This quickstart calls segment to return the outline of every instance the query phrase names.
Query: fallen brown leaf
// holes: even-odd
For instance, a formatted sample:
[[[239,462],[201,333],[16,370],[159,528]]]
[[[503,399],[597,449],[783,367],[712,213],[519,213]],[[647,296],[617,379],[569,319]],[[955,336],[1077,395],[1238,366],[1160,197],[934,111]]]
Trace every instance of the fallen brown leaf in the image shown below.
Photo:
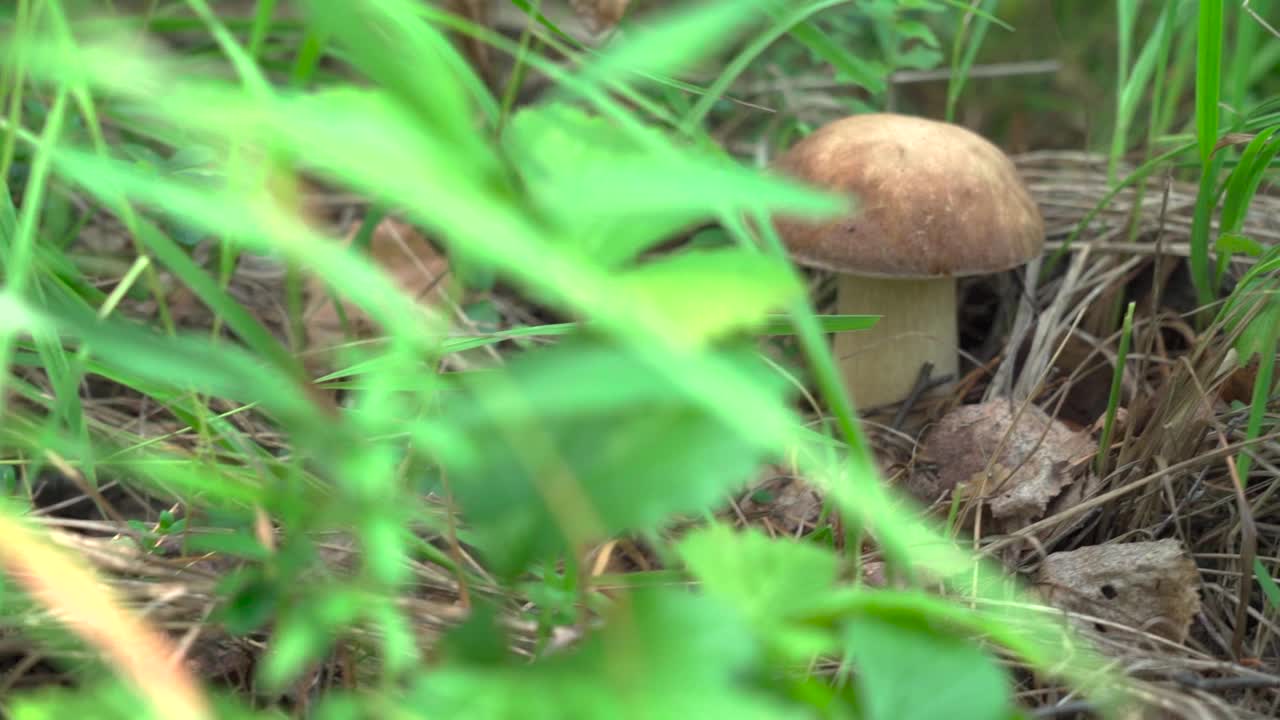
[[[993,519],[984,529],[1000,532],[1011,532],[1042,518],[1050,501],[1062,493],[1074,480],[1069,468],[1078,461],[1096,454],[1096,445],[1086,433],[1074,432],[1032,404],[1022,408],[1006,399],[981,404],[960,406],[942,418],[925,439],[925,453],[937,466],[936,476],[914,476],[908,480],[907,489],[923,502],[931,503],[954,492],[962,492],[966,498],[980,498]]]
[[[1162,541],[1099,545],[1048,555],[1035,577],[1036,587],[1047,603],[1064,610],[1089,615],[1153,633],[1180,644],[1186,640],[1192,620],[1200,609],[1200,578],[1197,568],[1178,540],[1168,539]],[[1106,632],[1105,625],[1094,629]]]
[[[387,217],[376,226],[371,239],[369,251],[373,260],[388,272],[400,289],[417,299],[425,310],[438,304],[437,290],[449,287],[449,263],[419,231],[399,220]],[[327,349],[344,342],[343,328],[337,307],[323,282],[312,277],[305,285],[304,323],[308,348]],[[376,328],[368,314],[351,303],[343,302],[342,307],[354,339],[369,338]],[[354,229],[345,239],[349,245],[356,233]]]
[[[588,26],[591,31],[598,34],[611,29],[617,25],[625,13],[630,0],[571,0],[571,5]]]

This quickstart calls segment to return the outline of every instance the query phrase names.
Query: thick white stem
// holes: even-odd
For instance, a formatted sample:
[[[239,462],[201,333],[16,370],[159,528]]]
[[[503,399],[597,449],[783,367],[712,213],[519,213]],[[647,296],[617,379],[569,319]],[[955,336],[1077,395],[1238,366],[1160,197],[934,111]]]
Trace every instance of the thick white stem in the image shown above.
[[[954,278],[920,279],[887,279],[840,275],[838,279],[838,312],[842,314],[877,314],[882,316],[875,329],[837,333],[834,348],[837,362],[841,365],[845,381],[858,408],[864,410],[899,402],[907,397],[917,381],[920,370],[926,362],[932,363],[931,378],[950,374],[954,379],[958,370],[958,341],[956,307],[956,283]]]

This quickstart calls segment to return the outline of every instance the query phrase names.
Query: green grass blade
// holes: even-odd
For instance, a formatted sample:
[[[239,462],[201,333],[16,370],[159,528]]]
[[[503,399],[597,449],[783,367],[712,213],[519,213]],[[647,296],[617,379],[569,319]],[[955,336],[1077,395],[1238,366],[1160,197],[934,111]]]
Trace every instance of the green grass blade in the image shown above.
[[[1119,407],[1128,353],[1131,343],[1133,320],[1136,303],[1130,302],[1125,313],[1117,353],[1103,429],[1099,442],[1099,449],[1095,464],[1098,476],[1105,478],[1107,470],[1107,462],[1111,449],[1111,442],[1115,418]]]
[[[257,0],[251,28],[248,49],[250,56],[256,60],[260,58],[268,35],[272,27],[273,17],[278,0]]]
[[[1198,302],[1203,306],[1207,306],[1214,302],[1217,297],[1218,286],[1214,283],[1213,270],[1210,264],[1209,252],[1211,244],[1211,220],[1218,203],[1219,193],[1218,176],[1224,160],[1224,155],[1220,154],[1211,158],[1202,171],[1193,217],[1192,229],[1190,239],[1189,267]]]
[[[37,145],[25,191],[23,205],[17,215],[12,237],[0,238],[0,245],[5,250],[3,258],[4,284],[0,297],[15,305],[21,303],[28,294],[28,288],[32,283],[32,268],[38,236],[38,223],[55,155],[55,149],[63,128],[67,98],[67,90],[59,88]],[[17,333],[24,328],[0,326],[0,417],[6,409],[6,383]],[[5,192],[6,217],[12,213],[12,198]]]
[[[1128,149],[1129,130],[1141,100],[1150,84],[1152,75],[1161,59],[1167,54],[1168,28],[1172,21],[1172,15],[1177,7],[1174,3],[1165,6],[1131,70],[1128,66],[1133,30],[1138,4],[1135,0],[1121,1],[1117,6],[1119,16],[1118,31],[1120,35],[1119,52],[1121,65],[1117,80],[1116,110],[1108,169],[1109,182],[1114,182],[1118,163]],[[1153,108],[1155,97],[1153,88]]]
[[[1261,436],[1267,408],[1274,385],[1276,351],[1280,345],[1280,302],[1274,295],[1276,289],[1274,284],[1268,284],[1258,302],[1264,303],[1264,309],[1253,322],[1261,322],[1265,323],[1262,335],[1262,351],[1259,355],[1259,364],[1253,387],[1245,435],[1246,442],[1255,440]],[[1248,449],[1238,454],[1236,463],[1240,482],[1247,487],[1252,463],[1252,456]]]
[[[996,0],[983,0],[982,4],[972,4],[965,7],[966,14],[952,51],[951,76],[948,82],[945,119],[949,122],[954,121],[956,106],[967,82],[969,73],[985,40],[987,32],[992,22],[1001,22],[990,13],[995,9]],[[1007,29],[1013,29],[1003,23],[999,23]]]
[[[832,66],[855,84],[865,89],[873,95],[879,95],[885,91],[887,84],[883,69],[862,59],[844,47],[837,39],[833,38],[814,23],[806,20],[796,24],[790,31],[790,35]]]
[[[1202,168],[1207,168],[1218,138],[1223,30],[1223,12],[1224,0],[1200,0],[1199,6],[1197,34],[1196,97],[1196,119],[1197,137]]]
[[[790,32],[796,25],[825,10],[845,3],[850,0],[813,0],[778,14],[772,23],[725,65],[717,79],[708,87],[707,93],[700,98],[683,120],[681,127],[685,133],[692,133],[693,129],[701,125],[715,104],[725,93],[732,84],[750,65],[759,55],[780,38]]]
[[[1260,559],[1255,556],[1253,568],[1254,575],[1263,591],[1265,597],[1269,606],[1273,610],[1280,609],[1280,589],[1275,580]]]

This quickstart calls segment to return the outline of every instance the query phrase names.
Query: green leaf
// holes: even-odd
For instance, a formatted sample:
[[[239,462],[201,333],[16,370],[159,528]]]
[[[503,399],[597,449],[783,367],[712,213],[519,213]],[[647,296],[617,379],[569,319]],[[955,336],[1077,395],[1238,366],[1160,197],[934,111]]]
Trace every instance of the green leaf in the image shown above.
[[[1240,234],[1228,233],[1220,236],[1215,243],[1215,250],[1221,254],[1243,254],[1252,257],[1260,257],[1265,251],[1265,246],[1250,237]]]
[[[441,32],[424,21],[410,0],[379,0],[357,3],[333,3],[326,0],[309,0],[306,4],[311,25],[323,35],[331,36],[346,48],[344,58],[386,90],[419,119],[422,128],[454,145],[458,153],[470,156],[484,173],[496,172],[497,168],[492,156],[483,149],[483,141],[472,120],[473,102],[489,96],[470,66]]]
[[[843,46],[811,21],[806,20],[795,25],[790,32],[791,36],[806,46],[819,58],[828,63],[837,70],[838,75],[876,95],[885,92],[887,71],[883,64],[874,61],[861,59]]]
[[[271,645],[257,671],[261,682],[266,686],[277,690],[294,678],[308,664],[316,660],[331,647],[340,628],[360,617],[367,609],[367,599],[355,592],[336,585],[327,587],[311,587],[308,602],[295,604],[289,612],[278,615]]]
[[[555,240],[608,267],[632,260],[636,255],[707,215],[706,208],[683,208],[672,211],[623,211],[612,192],[606,197],[583,196],[565,188],[567,183],[577,184],[573,177],[584,175],[602,178],[598,187],[611,187],[607,176],[632,163],[642,163],[651,156],[653,144],[666,145],[667,139],[654,129],[626,130],[607,119],[589,115],[574,106],[553,104],[522,110],[513,117],[503,136],[504,148],[521,174],[526,189],[534,203],[558,228]],[[598,203],[605,212],[592,207]]]
[[[1223,232],[1228,233],[1236,232],[1242,227],[1249,207],[1263,179],[1280,151],[1280,137],[1275,136],[1280,129],[1280,124],[1265,129],[1257,134],[1246,147],[1227,180],[1221,216],[1221,227]]]
[[[707,594],[735,611],[774,646],[792,658],[799,659],[831,649],[832,638],[820,629],[806,626],[804,622],[810,613],[825,608],[834,590],[838,567],[836,555],[813,544],[789,539],[771,539],[754,528],[738,532],[720,524],[689,535],[678,546],[677,551]]]
[[[727,427],[657,369],[628,352],[583,338],[523,354],[501,371],[472,375],[442,411],[468,453],[447,459],[452,491],[486,558],[502,573],[511,573],[587,541],[661,526],[674,514],[703,511],[722,501],[724,493],[750,479],[763,456],[762,450]],[[746,348],[710,352],[705,360],[718,364],[718,375],[747,383],[781,403],[786,382]]]
[[[510,669],[452,664],[418,676],[410,695],[410,704],[425,717],[452,717],[479,720],[517,718],[536,720],[643,717],[662,718],[732,718],[742,720],[809,717],[797,709],[792,711],[745,681],[757,668],[758,654],[751,639],[751,628],[726,617],[718,603],[666,587],[659,590],[637,590],[626,595],[605,620],[604,629],[571,652],[550,655],[535,665]]]
[[[790,539],[772,539],[753,527],[739,532],[725,525],[715,525],[685,536],[676,549],[705,592],[737,607],[751,625],[768,624],[799,615],[822,603],[816,599],[835,588],[839,559],[833,554],[812,544]]]
[[[1009,681],[990,656],[978,648],[972,640],[955,637],[921,623],[898,618],[893,620],[865,615],[851,621],[846,628],[847,650],[856,663],[857,681],[865,717],[869,720],[934,720],[945,717],[951,720],[1005,720],[1011,710]],[[928,678],[926,691],[922,691],[922,678]]]
[[[690,345],[719,338],[729,333],[762,325],[768,311],[783,308],[789,300],[802,296],[803,288],[789,267],[768,256],[737,249],[688,251],[646,264],[619,276],[620,300],[651,308],[668,320],[672,332]]]

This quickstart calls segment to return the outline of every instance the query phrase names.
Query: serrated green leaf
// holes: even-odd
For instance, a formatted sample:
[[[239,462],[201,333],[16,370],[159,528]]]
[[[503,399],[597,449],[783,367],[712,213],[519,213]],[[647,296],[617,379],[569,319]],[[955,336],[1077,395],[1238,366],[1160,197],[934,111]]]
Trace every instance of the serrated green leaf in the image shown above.
[[[672,331],[682,342],[696,345],[732,333],[761,325],[769,311],[783,308],[788,301],[802,295],[803,288],[790,268],[768,256],[736,249],[688,251],[643,265],[619,276],[620,300],[652,308],[669,322]]]
[[[795,25],[790,31],[790,35],[805,45],[819,58],[832,65],[840,76],[876,95],[886,90],[888,69],[881,63],[860,58],[848,50],[811,21],[806,20]]]
[[[771,539],[754,529],[737,532],[725,526],[717,525],[687,536],[676,549],[706,593],[737,613],[775,648],[785,655],[798,659],[831,650],[833,638],[827,631],[803,623],[810,613],[826,606],[835,586],[838,562],[833,554],[813,544],[787,539]]]
[[[655,528],[675,514],[702,511],[720,502],[725,492],[749,480],[762,458],[762,451],[709,414],[655,368],[618,349],[581,338],[524,354],[501,371],[473,376],[442,412],[462,438],[458,446],[472,449],[467,456],[449,460],[451,488],[487,560],[502,573],[519,571],[533,561],[555,556],[569,546],[621,532]],[[786,382],[746,348],[715,352],[706,360],[718,363],[720,375],[751,382],[759,391],[782,401]]]
[[[751,639],[751,628],[725,616],[719,604],[678,590],[633,590],[605,621],[603,631],[568,653],[553,655],[533,666],[513,669],[449,665],[420,676],[411,692],[411,705],[426,717],[463,717],[476,720],[504,719],[549,720],[623,717],[760,719],[808,717],[800,708],[791,709],[747,683],[759,655]]]
[[[934,720],[945,717],[951,720],[1005,720],[1012,708],[1008,679],[991,658],[971,641],[949,635],[921,624],[864,616],[851,621],[846,628],[847,650],[856,663],[856,675],[864,716],[869,720]],[[922,693],[922,678],[927,678],[928,690]]]
[[[834,588],[838,569],[838,557],[812,544],[788,539],[772,539],[753,527],[739,532],[722,524],[689,534],[676,549],[704,591],[739,609],[747,621],[754,625],[775,623],[804,613],[822,602],[815,600]]]

